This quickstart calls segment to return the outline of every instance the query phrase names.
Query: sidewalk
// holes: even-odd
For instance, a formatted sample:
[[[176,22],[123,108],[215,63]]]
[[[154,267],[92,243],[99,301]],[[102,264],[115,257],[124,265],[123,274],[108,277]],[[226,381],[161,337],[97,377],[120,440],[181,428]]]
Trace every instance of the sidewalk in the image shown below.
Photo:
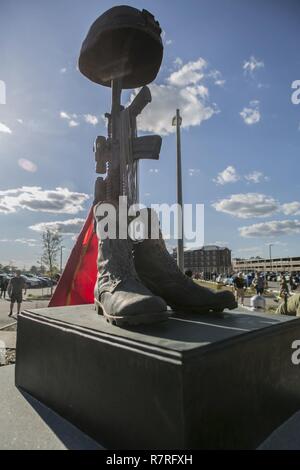
[[[0,432],[0,450],[102,450],[101,446],[77,428],[28,394],[19,390],[14,384],[14,366],[6,366],[0,368],[0,387],[1,391],[0,412],[1,419]]]
[[[8,316],[10,308],[10,303],[8,298],[6,299],[0,299],[0,329],[10,324],[14,323],[17,320]],[[40,301],[32,300],[25,300],[22,304],[22,309],[31,308],[31,309],[36,308],[44,308],[48,306],[49,300],[38,300]],[[14,309],[14,313],[15,315],[17,311],[17,307],[15,303]]]

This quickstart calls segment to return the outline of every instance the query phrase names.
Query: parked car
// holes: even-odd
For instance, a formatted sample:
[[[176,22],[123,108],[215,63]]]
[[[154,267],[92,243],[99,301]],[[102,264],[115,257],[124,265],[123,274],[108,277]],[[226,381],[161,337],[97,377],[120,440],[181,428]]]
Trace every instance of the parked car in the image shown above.
[[[11,274],[5,273],[0,273],[0,278],[2,281],[2,278],[10,280],[13,276]]]
[[[38,278],[41,282],[41,286],[44,287],[49,287],[53,286],[54,283],[53,282],[50,278],[46,277],[38,276]]]
[[[22,276],[24,279],[26,283],[27,288],[36,288],[41,287],[41,283],[39,279],[32,275],[25,273],[27,274],[22,274]]]

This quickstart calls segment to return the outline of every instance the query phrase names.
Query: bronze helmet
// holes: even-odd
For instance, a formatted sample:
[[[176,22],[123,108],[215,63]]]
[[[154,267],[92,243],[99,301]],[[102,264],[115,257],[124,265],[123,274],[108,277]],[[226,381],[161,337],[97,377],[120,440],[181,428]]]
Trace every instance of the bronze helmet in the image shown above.
[[[163,46],[161,36],[162,31],[159,24],[151,13],[146,10],[141,10],[128,6],[116,6],[103,13],[92,25],[82,45],[79,60],[79,68],[82,74],[98,84],[110,87],[112,79],[122,79],[122,88],[129,89],[143,86],[153,81],[156,77],[162,61],[163,53]]]

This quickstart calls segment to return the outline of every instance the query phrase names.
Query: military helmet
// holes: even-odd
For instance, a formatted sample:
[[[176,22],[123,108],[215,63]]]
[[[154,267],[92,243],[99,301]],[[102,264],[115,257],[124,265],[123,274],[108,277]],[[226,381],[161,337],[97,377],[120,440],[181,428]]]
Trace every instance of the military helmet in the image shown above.
[[[98,84],[110,87],[112,79],[122,79],[122,89],[134,88],[143,86],[153,81],[156,77],[162,61],[163,47],[161,36],[162,31],[159,24],[151,13],[146,10],[141,10],[128,6],[116,6],[103,13],[92,25],[82,45],[79,60],[79,68],[82,74]]]

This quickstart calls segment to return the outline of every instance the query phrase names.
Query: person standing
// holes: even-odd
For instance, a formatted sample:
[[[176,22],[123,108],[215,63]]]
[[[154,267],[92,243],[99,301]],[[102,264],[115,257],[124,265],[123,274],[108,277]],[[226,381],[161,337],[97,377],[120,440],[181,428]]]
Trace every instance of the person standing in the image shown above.
[[[1,298],[5,299],[6,295],[7,288],[8,286],[8,282],[9,282],[7,277],[2,277],[1,281],[1,285],[0,298]]]
[[[291,291],[295,291],[297,289],[298,285],[296,281],[295,277],[293,273],[291,273],[289,280],[290,289]]]
[[[238,303],[240,297],[241,300],[241,304],[242,306],[244,305],[245,285],[245,280],[243,275],[241,272],[233,279],[233,283],[235,291],[236,300]]]
[[[257,273],[252,283],[256,290],[256,294],[259,295],[263,295],[265,287],[265,280],[262,274],[258,273]]]
[[[17,314],[19,315],[23,298],[23,291],[24,289],[24,294],[26,294],[26,284],[25,280],[21,275],[21,271],[18,270],[13,278],[9,281],[8,288],[8,293],[10,297],[11,301],[10,306],[10,312],[9,314],[10,318],[13,314],[13,311],[14,303],[17,302]]]
[[[288,283],[287,281],[284,273],[281,273],[280,284],[280,291],[279,295],[283,300],[283,304],[286,314],[288,310],[287,303],[288,305],[289,289]]]

